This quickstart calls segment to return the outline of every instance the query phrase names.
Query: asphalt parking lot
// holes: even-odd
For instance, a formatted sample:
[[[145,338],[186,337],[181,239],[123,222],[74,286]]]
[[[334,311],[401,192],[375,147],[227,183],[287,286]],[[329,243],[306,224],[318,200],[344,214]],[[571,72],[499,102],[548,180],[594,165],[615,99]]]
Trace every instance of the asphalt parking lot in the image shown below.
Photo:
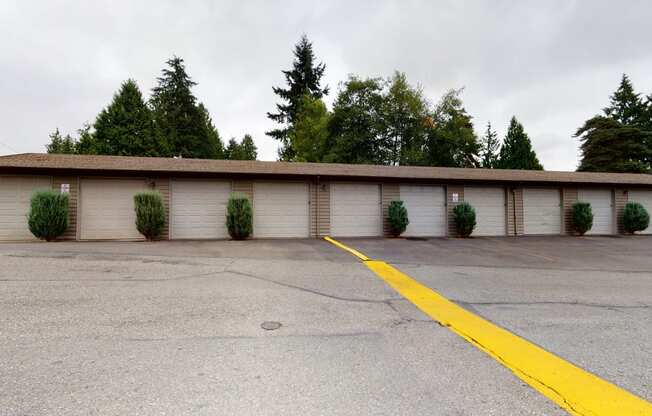
[[[0,244],[0,415],[123,415],[305,414],[560,415],[565,413],[496,362],[416,309],[353,257],[322,240],[241,241],[129,243],[125,242]],[[382,259],[464,307],[647,400],[652,400],[652,262],[650,237],[605,238],[535,237],[419,240],[390,239],[354,239],[342,241],[373,258]],[[281,323],[277,330],[262,329],[271,323]]]

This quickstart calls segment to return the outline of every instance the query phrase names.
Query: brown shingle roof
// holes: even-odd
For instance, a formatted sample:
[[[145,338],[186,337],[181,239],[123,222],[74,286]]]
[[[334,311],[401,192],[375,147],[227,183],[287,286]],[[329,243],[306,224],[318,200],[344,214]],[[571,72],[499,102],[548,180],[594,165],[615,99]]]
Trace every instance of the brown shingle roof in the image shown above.
[[[8,170],[26,172],[30,170],[50,171],[63,170],[89,173],[116,172],[132,172],[178,174],[269,175],[280,176],[313,176],[351,178],[406,179],[453,181],[526,182],[533,183],[564,183],[652,185],[652,175],[642,174],[508,170],[431,167],[359,165],[315,163],[215,160],[83,155],[63,155],[27,153],[4,156],[0,156],[0,172]]]

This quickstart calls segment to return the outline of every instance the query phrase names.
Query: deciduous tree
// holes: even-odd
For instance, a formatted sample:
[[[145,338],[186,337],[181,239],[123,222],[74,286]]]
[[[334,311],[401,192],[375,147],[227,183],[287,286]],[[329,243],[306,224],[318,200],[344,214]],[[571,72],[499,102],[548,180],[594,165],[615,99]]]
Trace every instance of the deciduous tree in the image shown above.
[[[330,115],[323,101],[306,94],[302,100],[300,108],[296,118],[295,124],[289,134],[290,142],[293,148],[296,153],[295,160],[303,162],[322,162],[327,159],[330,143],[330,136],[328,128]]]
[[[431,166],[470,167],[477,167],[480,146],[473,128],[472,117],[466,112],[460,97],[462,89],[454,89],[448,91],[441,99],[433,111],[432,127],[428,129],[428,134],[424,151],[424,160],[423,164]]]

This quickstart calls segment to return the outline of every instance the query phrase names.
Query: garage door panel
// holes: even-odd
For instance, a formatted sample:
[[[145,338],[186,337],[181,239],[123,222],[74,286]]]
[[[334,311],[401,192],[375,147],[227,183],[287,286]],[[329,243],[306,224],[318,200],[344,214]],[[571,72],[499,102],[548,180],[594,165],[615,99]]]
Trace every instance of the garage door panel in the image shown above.
[[[444,188],[440,186],[401,185],[400,190],[400,198],[403,202],[408,212],[409,223],[404,234],[406,236],[442,236],[446,235],[446,216],[445,195]]]
[[[332,183],[331,188],[331,235],[345,237],[370,237],[382,235],[382,219],[380,203],[380,186],[376,184],[364,184]]]
[[[171,183],[171,214],[170,218],[171,238],[176,239],[211,239],[228,238],[228,233],[226,227],[226,208],[231,191],[231,182],[222,180],[180,179],[173,179]]]
[[[35,238],[29,230],[27,222],[27,216],[29,212],[31,197],[34,191],[41,189],[51,189],[51,178],[46,176],[4,176],[0,178],[0,240],[34,240]]]
[[[591,204],[593,215],[593,226],[586,234],[612,234],[614,231],[614,223],[612,191],[609,189],[580,189],[578,192],[578,201],[587,202]]]
[[[301,182],[256,182],[254,186],[254,236],[261,238],[304,238],[309,236],[309,203],[308,184]]]
[[[468,202],[474,207],[476,214],[476,227],[472,235],[481,236],[502,236],[506,234],[506,221],[505,192],[504,188],[494,187],[464,187],[464,201]]]
[[[523,191],[523,203],[524,233],[537,235],[548,234],[552,235],[561,233],[561,195],[559,189],[553,188],[525,188]]]
[[[81,219],[80,223],[82,239],[142,239],[143,237],[137,230],[135,225],[136,217],[133,198],[137,193],[148,190],[143,180],[137,179],[81,179]]]
[[[652,191],[644,190],[630,190],[628,193],[628,201],[641,203],[645,209],[646,209],[648,213],[652,215]],[[642,234],[652,234],[652,227],[648,227],[647,229],[640,232]]]

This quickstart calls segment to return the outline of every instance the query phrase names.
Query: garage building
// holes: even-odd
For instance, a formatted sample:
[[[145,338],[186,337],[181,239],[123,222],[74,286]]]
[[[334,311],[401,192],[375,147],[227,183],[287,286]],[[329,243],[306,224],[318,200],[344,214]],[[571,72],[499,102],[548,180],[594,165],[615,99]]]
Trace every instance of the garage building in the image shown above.
[[[384,166],[126,157],[116,156],[19,154],[0,157],[0,241],[32,240],[26,217],[32,192],[38,189],[53,189],[70,194],[70,226],[62,239],[93,240],[142,240],[135,227],[133,196],[140,191],[154,189],[160,191],[165,204],[167,217],[164,239],[216,239],[229,238],[224,224],[228,197],[234,192],[246,194],[252,202],[254,213],[254,238],[304,238],[331,235],[339,237],[376,237],[388,235],[387,209],[392,200],[401,199],[407,208],[410,222],[404,235],[408,237],[443,237],[455,235],[452,212],[455,205],[467,200],[475,207],[478,218],[474,236],[553,235],[572,234],[570,213],[573,202],[584,201],[591,203],[595,218],[591,234],[607,235],[622,232],[622,210],[627,200],[638,201],[652,211],[652,176],[640,174],[498,170],[427,167]]]

